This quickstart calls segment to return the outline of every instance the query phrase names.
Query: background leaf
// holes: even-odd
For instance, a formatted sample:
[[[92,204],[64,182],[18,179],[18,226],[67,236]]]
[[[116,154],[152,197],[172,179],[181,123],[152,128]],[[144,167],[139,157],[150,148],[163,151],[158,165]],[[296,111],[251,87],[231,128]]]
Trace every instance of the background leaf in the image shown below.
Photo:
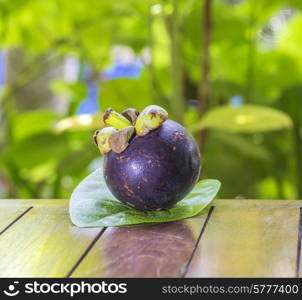
[[[94,129],[98,129],[104,126],[104,124],[102,120],[102,115],[103,114],[100,113],[96,114],[85,114],[77,115],[65,118],[57,122],[54,127],[55,132],[60,133],[67,131],[85,131]]]
[[[14,120],[13,129],[13,134],[14,138],[18,141],[37,134],[45,132],[51,132],[53,128],[54,122],[58,120],[58,115],[52,111],[44,110],[38,110],[36,111],[25,112],[16,116]],[[35,125],[39,124],[39,126]]]
[[[210,129],[217,129],[225,131],[248,133],[267,131],[275,130],[290,129],[292,126],[292,122],[288,115],[278,110],[267,107],[255,105],[243,105],[239,107],[223,106],[211,109],[196,126],[193,130],[198,130],[207,128]]]
[[[147,76],[145,71],[140,79],[131,79],[127,78],[117,79],[112,80],[103,82],[101,88],[100,94],[101,98],[101,105],[103,109],[110,107],[115,110],[120,112],[127,108],[131,107],[135,104],[135,108],[139,111],[141,110],[150,104],[152,104],[151,99],[151,93]]]

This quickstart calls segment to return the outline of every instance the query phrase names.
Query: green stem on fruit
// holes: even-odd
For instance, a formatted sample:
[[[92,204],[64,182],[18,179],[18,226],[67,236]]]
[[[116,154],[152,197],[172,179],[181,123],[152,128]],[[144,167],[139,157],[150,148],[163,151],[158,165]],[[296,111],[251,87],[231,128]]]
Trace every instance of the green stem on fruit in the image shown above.
[[[123,129],[132,125],[130,121],[126,118],[120,114],[112,110],[114,109],[110,108],[108,109],[107,109],[103,117],[103,120],[105,124],[113,127],[119,130],[122,129]]]
[[[154,105],[149,105],[151,106],[148,106],[141,112],[137,118],[135,126],[136,131],[137,135],[142,136],[157,128],[168,118],[168,114],[166,110],[158,106]]]
[[[105,154],[111,150],[111,145],[110,147],[109,140],[110,136],[116,132],[118,131],[113,127],[106,127],[102,129],[97,131],[96,131],[93,137],[95,142],[99,149],[102,154]]]

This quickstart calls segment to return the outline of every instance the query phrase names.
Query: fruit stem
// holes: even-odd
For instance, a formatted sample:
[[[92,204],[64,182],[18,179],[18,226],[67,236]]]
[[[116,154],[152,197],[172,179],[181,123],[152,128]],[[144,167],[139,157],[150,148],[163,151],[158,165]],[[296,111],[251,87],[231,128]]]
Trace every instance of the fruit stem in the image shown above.
[[[125,117],[118,113],[114,111],[113,110],[112,108],[108,108],[105,113],[103,117],[103,120],[106,125],[112,126],[118,130],[123,129],[132,125],[129,120],[128,121]]]

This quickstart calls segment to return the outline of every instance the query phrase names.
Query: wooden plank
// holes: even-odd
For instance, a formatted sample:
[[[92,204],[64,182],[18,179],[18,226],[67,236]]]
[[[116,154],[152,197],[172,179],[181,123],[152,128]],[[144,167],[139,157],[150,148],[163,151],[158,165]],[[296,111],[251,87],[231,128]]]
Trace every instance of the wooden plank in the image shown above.
[[[300,204],[302,202],[296,201],[253,201],[239,200],[223,201],[217,202],[207,226],[196,250],[191,263],[188,269],[187,277],[294,277],[296,268],[297,244]]]
[[[69,201],[68,199],[0,199],[0,207],[24,206],[26,207],[35,206],[57,206],[68,207]],[[212,205],[217,206],[227,206],[232,205],[241,201],[243,201],[246,205],[250,205],[250,203],[258,203],[260,206],[262,202],[267,206],[275,206],[277,205],[281,207],[295,207],[300,208],[302,205],[302,200],[245,200],[223,199],[214,200]]]
[[[0,199],[0,208],[3,207],[5,208],[10,207],[25,207],[36,206],[34,207],[41,206],[57,206],[68,207],[69,200],[67,199]]]
[[[4,231],[8,229],[8,227],[20,217],[22,217],[22,214],[26,213],[26,212],[29,207],[5,207],[4,209],[0,209],[0,235],[4,233]]]
[[[242,201],[245,205],[249,205],[252,203],[257,203],[259,204],[263,203],[267,206],[271,206],[290,207],[288,206],[300,208],[302,205],[302,200],[258,200],[254,199],[246,200],[224,199],[217,199],[212,202],[214,206],[228,206],[232,204],[237,204]],[[0,199],[0,206],[33,206],[31,205],[38,206],[61,206],[68,207],[69,199]]]
[[[80,229],[71,225],[67,211],[68,200],[30,200],[0,200],[0,231],[33,204],[34,208],[0,236],[0,277],[46,277],[65,276],[76,266],[73,277],[177,277],[181,276],[204,223],[207,211],[200,216],[187,220],[164,224],[109,228],[87,255],[85,253],[101,229]],[[211,276],[215,277],[228,276],[294,276],[297,258],[298,216],[302,201],[250,200],[214,200],[215,209],[198,246],[186,276],[198,277]],[[298,271],[302,277],[301,266]],[[77,265],[84,253],[83,260]]]
[[[97,235],[102,228],[77,228],[70,223],[67,208],[60,206],[51,206],[47,207],[39,206],[32,209],[0,237],[0,277],[64,277]]]
[[[239,206],[237,205],[244,206],[255,206],[255,205],[260,207],[265,204],[265,207],[273,207],[288,208],[290,207],[299,209],[302,205],[302,200],[267,200],[247,199],[242,200],[232,199],[217,199],[212,202],[212,203],[215,207],[218,206],[221,208],[224,207],[229,207],[230,205]]]
[[[72,277],[181,277],[185,267],[191,256],[201,229],[208,213],[208,208],[198,217],[180,221],[158,224],[108,228],[102,237],[96,244],[88,255],[84,259],[72,275]]]

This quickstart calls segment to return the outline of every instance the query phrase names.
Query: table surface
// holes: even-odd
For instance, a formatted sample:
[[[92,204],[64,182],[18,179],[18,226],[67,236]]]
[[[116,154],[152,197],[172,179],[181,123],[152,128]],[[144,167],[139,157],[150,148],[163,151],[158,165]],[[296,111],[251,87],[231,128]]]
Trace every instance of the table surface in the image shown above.
[[[189,219],[168,223],[106,228],[77,228],[71,224],[68,214],[68,200],[0,200],[0,277],[302,277],[302,253],[301,249],[302,227],[302,201],[268,200],[216,200],[199,215]]]

